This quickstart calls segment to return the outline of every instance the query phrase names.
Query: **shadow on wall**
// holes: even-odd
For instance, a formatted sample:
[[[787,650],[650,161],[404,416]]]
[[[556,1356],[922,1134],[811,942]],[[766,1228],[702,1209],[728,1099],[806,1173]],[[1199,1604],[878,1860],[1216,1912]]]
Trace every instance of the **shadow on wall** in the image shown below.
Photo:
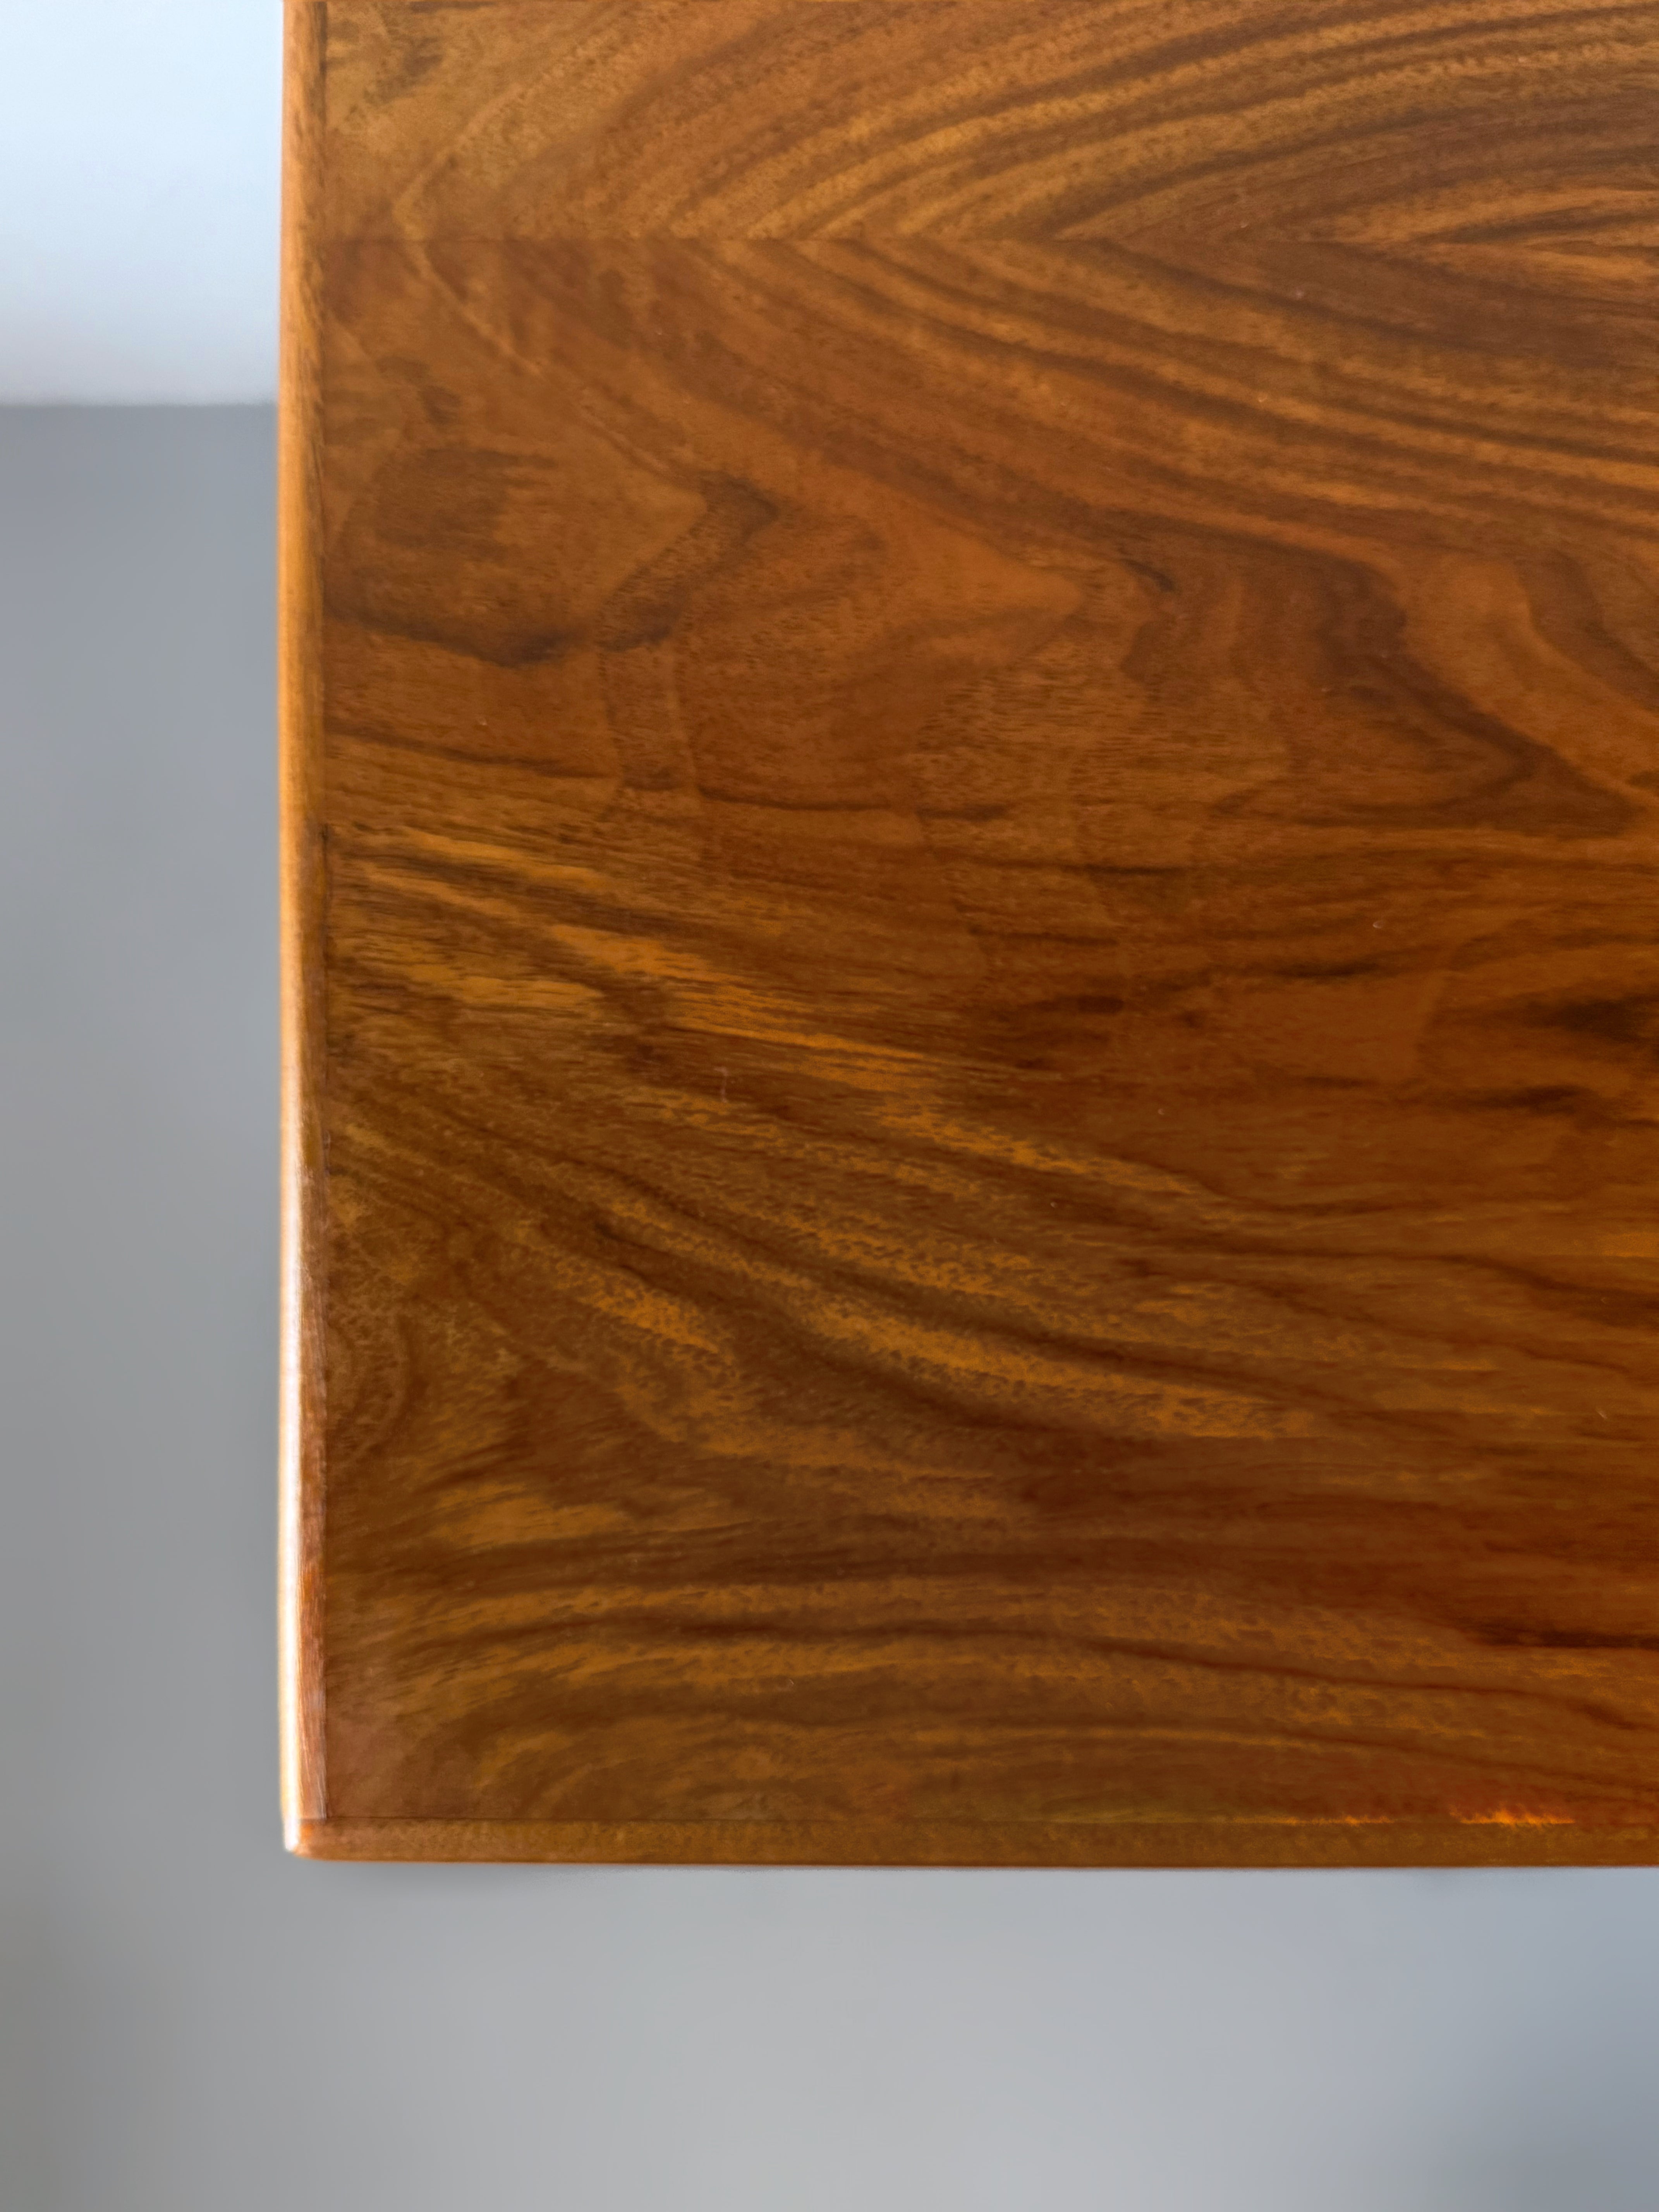
[[[1589,2212],[1589,2208],[1629,2207],[1631,2212],[1651,2202],[1651,2181],[1620,2170],[1595,2143],[1529,2143],[1521,2131],[1516,2147],[1499,2152],[1475,2149],[1465,2159],[1449,2160],[1443,2174],[1429,2188],[1401,2200],[1446,2206],[1448,2212]]]
[[[40,1882],[15,1885],[22,1893],[20,1901],[0,1914],[0,2202],[20,2208],[62,2203],[54,2166],[48,2104],[51,2024],[63,1978],[39,1911]]]

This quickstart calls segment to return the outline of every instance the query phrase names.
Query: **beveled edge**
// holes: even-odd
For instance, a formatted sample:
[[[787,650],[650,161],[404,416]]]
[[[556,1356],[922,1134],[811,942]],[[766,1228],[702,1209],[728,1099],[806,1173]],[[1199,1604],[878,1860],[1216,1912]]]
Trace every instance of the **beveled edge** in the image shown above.
[[[303,1857],[338,1861],[670,1865],[1243,1869],[1638,1866],[1659,1864],[1659,1829],[1495,1819],[1414,1822],[1381,1820],[1257,1820],[1006,1823],[635,1822],[615,1823],[319,1819],[301,1820],[293,1848]]]
[[[300,1850],[302,1826],[326,1814],[323,1690],[321,1543],[323,1510],[322,1418],[324,1379],[323,939],[326,890],[321,801],[323,757],[321,518],[321,318],[319,271],[327,8],[324,0],[287,0],[285,21],[281,349],[278,436],[278,672],[282,1085],[282,1253],[278,1623],[283,1814],[288,1847]]]

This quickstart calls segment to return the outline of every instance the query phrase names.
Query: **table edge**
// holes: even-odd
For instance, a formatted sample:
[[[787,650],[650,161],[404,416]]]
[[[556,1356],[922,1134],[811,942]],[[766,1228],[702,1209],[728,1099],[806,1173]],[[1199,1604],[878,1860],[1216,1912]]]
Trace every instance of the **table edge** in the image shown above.
[[[769,1821],[600,1822],[338,1818],[301,1820],[290,1838],[296,1856],[331,1861],[769,1866],[1159,1869],[1338,1869],[1659,1865],[1659,1826],[1589,1828],[1575,1823],[1491,1820],[1438,1821],[1245,1820],[971,1823]]]
[[[281,1335],[278,1619],[283,1810],[291,1844],[301,1822],[326,1814],[323,1712],[322,1583],[325,1167],[323,1114],[325,852],[323,830],[321,235],[326,8],[320,0],[287,0],[285,17],[277,530],[279,884],[281,953]]]

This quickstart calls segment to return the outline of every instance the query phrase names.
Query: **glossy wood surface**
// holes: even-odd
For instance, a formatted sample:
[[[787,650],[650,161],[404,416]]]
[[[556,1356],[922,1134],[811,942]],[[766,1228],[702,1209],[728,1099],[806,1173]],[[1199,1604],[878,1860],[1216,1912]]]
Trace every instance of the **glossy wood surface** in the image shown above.
[[[335,0],[291,7],[287,507],[289,1193],[288,1695],[290,1837],[319,1856],[1214,1863],[1638,1860],[1659,1856],[1659,348],[1655,348],[1659,16],[1649,5],[1140,0]]]

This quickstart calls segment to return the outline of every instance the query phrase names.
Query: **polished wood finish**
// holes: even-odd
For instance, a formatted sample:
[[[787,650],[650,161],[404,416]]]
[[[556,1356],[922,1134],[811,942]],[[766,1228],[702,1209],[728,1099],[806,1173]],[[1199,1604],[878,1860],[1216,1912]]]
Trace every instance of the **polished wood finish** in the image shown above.
[[[1171,1864],[1627,1861],[1659,1856],[1659,453],[1654,272],[1659,19],[1650,7],[1356,0],[335,0],[292,8],[287,586],[290,1838],[315,1856]]]

